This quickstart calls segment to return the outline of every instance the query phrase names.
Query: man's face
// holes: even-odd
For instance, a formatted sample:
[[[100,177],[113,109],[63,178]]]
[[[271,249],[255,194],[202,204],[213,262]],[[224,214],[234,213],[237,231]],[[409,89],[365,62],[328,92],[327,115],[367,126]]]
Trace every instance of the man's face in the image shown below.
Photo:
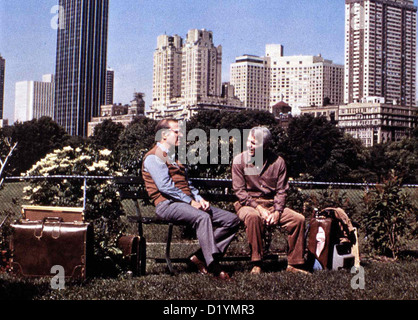
[[[169,123],[170,129],[167,129],[165,133],[166,143],[171,147],[178,146],[179,144],[179,139],[180,133],[179,129],[178,124],[177,122],[171,122]]]
[[[262,137],[258,137],[258,135],[250,135],[248,138],[247,143],[247,147],[250,155],[253,157],[258,149],[261,148],[262,150],[263,146],[263,141]]]

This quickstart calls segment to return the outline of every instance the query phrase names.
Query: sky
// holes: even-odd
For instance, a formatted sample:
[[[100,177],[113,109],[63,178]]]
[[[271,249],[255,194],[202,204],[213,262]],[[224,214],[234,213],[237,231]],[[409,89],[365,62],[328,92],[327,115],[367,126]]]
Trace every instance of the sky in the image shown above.
[[[145,102],[148,107],[152,100],[152,84],[153,54],[157,45],[157,37],[162,34],[172,35],[176,34],[185,38],[189,29],[206,29],[213,32],[215,46],[222,45],[223,51],[222,81],[229,81],[229,69],[236,57],[245,54],[264,55],[266,44],[276,43],[283,45],[285,55],[320,55],[339,64],[344,64],[344,31],[345,11],[344,0],[158,0],[110,0],[108,44],[108,66],[115,70],[115,83],[114,102],[126,104],[132,100],[134,92],[145,92]],[[0,0],[0,53],[6,60],[5,106],[4,115],[12,123],[14,109],[15,83],[19,81],[33,80],[40,81],[43,74],[55,73],[55,60],[57,31],[51,25],[57,15],[53,8],[58,4],[58,0]]]

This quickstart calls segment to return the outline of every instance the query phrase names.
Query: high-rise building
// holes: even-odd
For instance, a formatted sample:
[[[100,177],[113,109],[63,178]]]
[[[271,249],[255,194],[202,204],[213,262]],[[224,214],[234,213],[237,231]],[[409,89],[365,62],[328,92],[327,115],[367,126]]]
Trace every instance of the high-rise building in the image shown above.
[[[4,94],[5,76],[5,60],[0,54],[0,119],[3,119],[4,105]]]
[[[153,95],[152,108],[155,110],[162,110],[176,100],[176,99],[181,97],[182,56],[182,51],[183,39],[177,35],[172,36],[160,35],[157,40],[157,48],[154,54],[153,75]]]
[[[106,78],[106,95],[105,104],[107,105],[111,105],[113,104],[114,94],[114,70],[110,68],[107,69]]]
[[[99,115],[100,106],[105,103],[106,95],[107,49],[109,0],[59,0],[59,7],[64,11],[60,15],[64,21],[60,21],[60,25],[57,34],[56,77],[55,111],[54,119],[59,124],[71,135],[87,136],[87,130],[88,122],[94,117]]]
[[[147,111],[147,116],[156,119],[160,119],[169,117],[179,119],[187,119],[200,110],[222,110],[235,111],[242,110],[243,106],[242,102],[233,95],[233,90],[222,84],[222,46],[215,47],[213,40],[213,33],[204,29],[200,30],[194,29],[188,31],[186,42],[178,35],[170,36],[162,35],[157,38],[157,48],[154,54],[153,81],[153,96],[151,110]]]
[[[242,55],[244,56],[237,57],[235,63],[231,64],[230,71],[230,83],[234,86],[235,94],[244,104],[247,109],[270,110],[270,98],[269,94],[270,90],[270,70],[268,60],[267,58],[250,55]]]
[[[339,104],[343,102],[344,96],[343,92],[344,70],[343,65],[334,64],[331,60],[327,60],[320,56],[283,56],[283,46],[269,43],[266,47],[266,57],[259,57],[246,55],[237,58],[236,63],[231,65],[231,84],[234,85],[237,97],[241,99],[247,108],[273,111],[272,107],[280,102],[284,102],[292,107],[292,113],[299,114],[301,107],[312,106],[321,106],[328,104]]]
[[[383,97],[387,103],[393,103],[404,106],[413,106],[416,98],[416,8],[413,0],[346,0],[345,37],[345,103],[354,103],[368,97]]]
[[[34,119],[38,119],[44,116],[53,117],[54,113],[54,95],[55,93],[54,76],[50,74],[43,76],[42,81],[25,81],[17,82],[15,86],[15,98],[14,121],[25,122]]]
[[[181,94],[183,101],[186,105],[191,105],[195,104],[199,101],[208,97],[217,97],[221,96],[222,77],[221,75],[222,69],[222,46],[215,47],[213,40],[213,33],[204,29],[202,30],[193,29],[188,32],[186,40],[182,50],[182,71]]]

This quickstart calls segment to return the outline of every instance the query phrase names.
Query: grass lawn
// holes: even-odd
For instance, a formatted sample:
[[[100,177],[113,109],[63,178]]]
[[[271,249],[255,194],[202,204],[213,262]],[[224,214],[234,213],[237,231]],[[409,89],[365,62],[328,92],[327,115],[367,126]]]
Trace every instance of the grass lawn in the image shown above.
[[[246,301],[306,300],[418,300],[418,259],[410,256],[398,261],[381,261],[370,259],[361,259],[364,270],[364,289],[353,289],[351,285],[354,275],[349,270],[316,272],[312,275],[290,274],[284,271],[287,263],[285,259],[266,262],[266,272],[260,275],[249,275],[250,264],[246,262],[224,262],[225,269],[232,274],[233,282],[221,282],[209,276],[201,276],[191,270],[184,264],[175,264],[176,275],[168,275],[165,264],[157,264],[150,258],[147,268],[147,275],[142,277],[131,277],[124,275],[117,278],[93,278],[81,283],[66,283],[63,290],[52,289],[50,279],[31,280],[15,278],[7,274],[0,274],[0,300],[69,300],[73,301],[86,300],[133,300],[137,301],[164,300],[178,300],[215,301],[236,300]],[[0,192],[1,203],[10,205],[9,209],[19,218],[21,204],[12,202],[13,197],[19,198],[16,192]],[[173,257],[185,257],[196,249],[196,244],[185,241],[179,245],[173,245]],[[160,241],[165,238],[165,232],[148,225],[145,229],[145,237],[149,243]],[[231,245],[230,251],[238,250],[242,253],[248,249],[244,237],[238,237],[237,241]],[[148,257],[160,257],[164,254],[161,245],[149,245]],[[283,247],[283,237],[277,237],[275,245]],[[144,216],[153,214],[153,209],[145,208]],[[22,187],[19,183],[9,187],[20,191]],[[181,235],[176,227],[174,239],[178,240]],[[417,252],[416,242],[412,249]],[[129,232],[135,232],[133,226]],[[360,245],[360,252],[363,253],[363,249]]]
[[[152,300],[302,300],[414,300],[418,299],[418,260],[409,258],[405,260],[396,262],[387,262],[369,261],[363,262],[364,272],[364,289],[353,289],[351,283],[354,275],[347,270],[333,271],[318,271],[311,275],[291,274],[284,271],[286,260],[273,261],[266,264],[266,272],[260,275],[250,275],[248,271],[250,267],[247,262],[232,262],[224,263],[225,268],[232,274],[233,281],[223,282],[208,276],[199,275],[190,270],[184,264],[176,264],[176,274],[172,276],[166,273],[165,265],[152,263],[148,267],[148,275],[141,277],[130,277],[126,275],[115,279],[90,279],[83,283],[67,283],[64,290],[51,289],[50,279],[26,280],[14,278],[9,275],[0,275],[0,299],[13,300]]]

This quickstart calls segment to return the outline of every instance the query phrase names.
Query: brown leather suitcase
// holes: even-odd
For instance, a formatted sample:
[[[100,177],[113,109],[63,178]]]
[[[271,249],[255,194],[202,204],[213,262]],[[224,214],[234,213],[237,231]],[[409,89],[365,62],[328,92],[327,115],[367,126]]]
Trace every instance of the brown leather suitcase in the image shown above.
[[[61,266],[65,272],[63,276],[67,278],[83,280],[89,275],[90,270],[89,266],[93,257],[93,230],[90,224],[79,222],[63,222],[61,218],[45,218],[44,221],[35,221],[21,220],[11,225],[12,231],[10,246],[11,256],[11,265],[12,273],[19,276],[28,277],[42,277],[55,276],[57,273],[50,270],[57,266]]]
[[[126,261],[127,267],[132,273],[135,277],[136,276],[141,274],[140,262],[141,250],[141,246],[142,242],[140,236],[126,235],[122,235],[118,240],[118,246],[121,250],[125,261]]]
[[[57,217],[62,218],[63,222],[84,222],[84,208],[59,207],[39,206],[32,206],[22,205],[22,213],[23,219],[35,221],[42,221],[46,218],[50,218]]]

